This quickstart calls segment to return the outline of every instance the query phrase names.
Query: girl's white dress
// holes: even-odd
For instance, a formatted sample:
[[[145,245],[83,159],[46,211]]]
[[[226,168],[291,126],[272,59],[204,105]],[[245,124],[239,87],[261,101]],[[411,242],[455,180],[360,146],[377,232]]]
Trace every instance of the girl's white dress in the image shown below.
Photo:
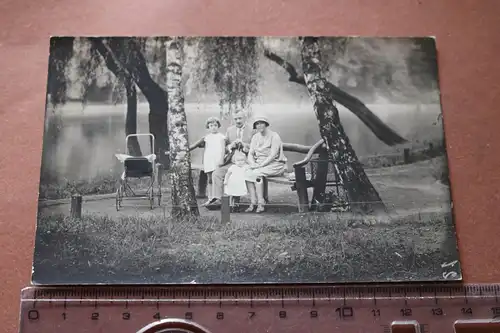
[[[247,195],[247,189],[245,179],[246,181],[246,166],[238,166],[234,164],[229,167],[228,172],[231,173],[228,179],[227,185],[225,187],[225,191],[227,195],[234,196],[242,196]]]
[[[226,138],[223,134],[219,133],[210,133],[205,136],[205,145],[203,161],[204,172],[211,172],[216,169],[223,158],[225,153],[225,142]]]

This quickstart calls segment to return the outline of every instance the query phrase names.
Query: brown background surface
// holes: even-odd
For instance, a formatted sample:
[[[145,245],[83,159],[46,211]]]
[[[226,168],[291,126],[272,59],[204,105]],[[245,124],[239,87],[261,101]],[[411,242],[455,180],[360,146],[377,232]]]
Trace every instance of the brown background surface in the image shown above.
[[[250,0],[246,1],[226,0],[157,0],[153,1],[107,0],[1,0],[0,5],[1,24],[0,39],[0,145],[1,149],[0,166],[0,314],[1,332],[17,332],[20,289],[30,284],[30,277],[41,153],[49,35],[296,35],[437,36],[443,111],[450,162],[452,189],[464,279],[467,283],[500,282],[499,248],[497,238],[500,234],[500,108],[500,37],[500,1],[496,0],[308,0]]]

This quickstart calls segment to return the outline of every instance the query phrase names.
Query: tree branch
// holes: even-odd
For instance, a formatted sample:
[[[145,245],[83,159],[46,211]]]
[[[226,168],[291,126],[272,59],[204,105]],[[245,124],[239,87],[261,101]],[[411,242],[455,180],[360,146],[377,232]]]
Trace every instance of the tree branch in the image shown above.
[[[333,99],[348,109],[362,121],[375,135],[379,139],[386,144],[390,146],[407,142],[407,140],[402,137],[387,125],[370,110],[366,106],[361,100],[345,92],[327,80],[327,91]],[[289,75],[289,81],[297,83],[306,86],[303,75],[298,74],[294,66],[272,52],[266,49],[263,54],[270,60],[274,62],[287,71]]]
[[[274,53],[268,50],[268,49],[264,49],[264,54],[267,58],[276,63],[287,71],[289,75],[289,81],[304,85],[305,87],[305,81],[303,75],[299,75],[294,66],[283,59]]]
[[[154,95],[156,96],[161,95],[166,99],[167,95],[166,91],[159,86],[152,78],[149,72],[146,61],[142,52],[140,44],[132,38],[126,37],[122,42],[127,44],[128,51],[130,52],[129,61],[125,64],[127,69],[130,73],[145,96]],[[111,47],[117,52],[123,52],[123,47]]]
[[[108,69],[118,78],[124,80],[131,77],[130,73],[127,71],[117,58],[117,57],[106,43],[105,44],[102,38],[89,37],[89,41],[90,40],[93,46],[99,53],[103,58]]]
[[[106,42],[102,38],[94,37],[89,37],[89,39],[97,50],[102,55],[109,70],[119,78],[131,78],[137,85],[146,98],[151,99],[160,94],[166,95],[166,93],[151,77],[144,57],[140,49],[140,45],[130,38],[112,38]],[[130,56],[124,53],[127,48]]]

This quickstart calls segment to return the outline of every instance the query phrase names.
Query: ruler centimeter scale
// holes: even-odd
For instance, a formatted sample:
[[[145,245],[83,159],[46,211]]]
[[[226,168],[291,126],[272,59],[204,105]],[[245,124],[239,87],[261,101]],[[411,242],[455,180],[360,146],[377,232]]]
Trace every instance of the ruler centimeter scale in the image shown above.
[[[500,333],[500,284],[439,284],[421,285],[265,286],[213,286],[115,287],[29,287],[22,290],[20,320],[21,333],[98,332],[148,333],[159,332],[183,333],[268,332],[294,332],[391,333],[452,333]]]

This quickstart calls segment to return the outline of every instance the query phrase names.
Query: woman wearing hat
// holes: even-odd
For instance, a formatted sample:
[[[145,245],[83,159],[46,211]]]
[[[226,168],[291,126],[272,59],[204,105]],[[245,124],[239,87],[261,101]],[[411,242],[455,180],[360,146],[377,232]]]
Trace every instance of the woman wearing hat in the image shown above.
[[[285,172],[287,160],[283,152],[283,145],[279,134],[269,129],[269,120],[265,117],[256,117],[253,123],[253,127],[256,131],[251,140],[248,155],[248,161],[250,168],[248,171],[247,179],[255,179],[255,182],[247,181],[248,191],[251,198],[251,206],[245,211],[250,212],[255,211],[259,213],[264,211],[264,192],[263,183],[261,177],[267,177],[280,176]]]

